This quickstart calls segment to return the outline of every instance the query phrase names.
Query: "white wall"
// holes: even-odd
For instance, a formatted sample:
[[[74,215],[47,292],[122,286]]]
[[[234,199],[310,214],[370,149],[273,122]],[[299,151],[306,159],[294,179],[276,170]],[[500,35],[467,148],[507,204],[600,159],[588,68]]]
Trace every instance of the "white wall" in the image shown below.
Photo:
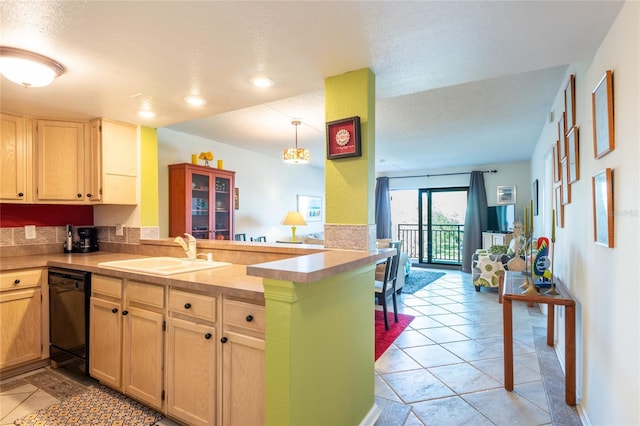
[[[640,328],[638,271],[640,229],[639,224],[640,189],[638,171],[640,164],[639,136],[640,132],[640,2],[627,1],[592,61],[570,66],[565,82],[572,73],[576,79],[576,123],[579,128],[579,180],[572,185],[572,202],[565,206],[565,227],[556,231],[555,273],[567,285],[578,301],[577,333],[578,379],[581,410],[589,423],[613,425],[640,425]],[[615,150],[600,159],[594,159],[593,145],[591,93],[607,69],[612,69],[614,84]],[[593,243],[593,215],[591,188],[591,177],[605,168],[612,168],[614,173],[614,249]],[[532,178],[548,182],[544,190],[550,201],[551,182],[541,174],[557,135],[557,124],[548,124],[542,133],[532,159]],[[551,212],[545,208],[545,217],[535,218],[535,229],[547,229]],[[556,114],[563,110],[561,87],[553,107]],[[560,330],[563,320],[560,316]]]
[[[291,237],[291,228],[279,224],[287,211],[297,211],[297,194],[321,196],[323,201],[323,220],[319,222],[311,222],[305,227],[298,227],[296,234],[300,236],[324,231],[324,208],[324,170],[305,165],[289,165],[274,157],[267,156],[214,141],[160,127],[158,131],[158,164],[160,224],[160,237],[168,237],[168,164],[191,162],[191,153],[210,151],[215,155],[213,166],[219,158],[223,160],[225,169],[235,171],[236,185],[239,190],[239,209],[235,211],[235,233],[246,233],[247,238],[263,235],[267,236],[267,242],[274,242],[279,239]],[[312,155],[325,155],[311,152]]]
[[[497,169],[497,173],[483,173],[488,206],[497,205],[497,187],[505,185],[516,185],[516,217],[522,220],[525,206],[529,206],[532,195],[532,185],[530,181],[530,162],[500,163],[452,168],[436,169],[420,172],[412,172],[406,175],[415,176],[458,173],[465,173],[460,175],[439,176],[412,178],[399,178],[402,174],[392,173],[380,175],[390,177],[389,185],[391,190],[454,187],[464,187],[469,186],[470,176],[467,172],[475,170],[484,171]]]

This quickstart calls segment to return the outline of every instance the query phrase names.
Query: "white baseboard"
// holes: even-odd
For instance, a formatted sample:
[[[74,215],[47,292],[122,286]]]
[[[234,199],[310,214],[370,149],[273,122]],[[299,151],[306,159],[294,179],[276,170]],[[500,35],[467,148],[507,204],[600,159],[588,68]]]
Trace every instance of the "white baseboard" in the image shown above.
[[[367,414],[362,420],[359,425],[360,426],[373,426],[381,415],[381,411],[378,406],[374,403],[373,405]]]

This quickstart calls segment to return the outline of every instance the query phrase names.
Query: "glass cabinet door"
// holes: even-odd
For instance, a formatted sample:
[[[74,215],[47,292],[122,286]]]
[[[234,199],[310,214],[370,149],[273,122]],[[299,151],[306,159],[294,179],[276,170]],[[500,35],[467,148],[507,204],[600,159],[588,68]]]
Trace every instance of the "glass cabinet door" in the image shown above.
[[[211,183],[212,177],[209,175],[194,173],[191,175],[192,181],[191,214],[191,220],[192,226],[191,233],[195,238],[202,239],[210,239],[210,220],[211,188]]]
[[[221,240],[228,240],[233,239],[231,235],[231,212],[233,207],[231,203],[232,199],[230,195],[232,191],[230,178],[216,176],[215,181],[215,238]]]

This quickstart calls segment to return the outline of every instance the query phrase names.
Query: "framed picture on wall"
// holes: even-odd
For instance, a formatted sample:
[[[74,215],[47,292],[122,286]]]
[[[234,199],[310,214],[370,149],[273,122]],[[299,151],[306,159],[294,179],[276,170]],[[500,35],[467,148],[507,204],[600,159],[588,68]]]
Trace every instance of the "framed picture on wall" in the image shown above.
[[[516,204],[516,185],[509,185],[507,186],[497,186],[497,204]]]
[[[575,75],[572,74],[564,90],[564,100],[566,116],[566,128],[569,129],[576,125],[575,120]]]
[[[538,217],[539,211],[538,204],[539,188],[538,179],[535,179],[532,185],[532,190],[533,210],[533,214]]]
[[[595,158],[600,158],[610,152],[614,149],[614,118],[613,91],[612,70],[607,70],[592,93],[593,137],[594,135],[594,154]]]
[[[559,154],[559,140],[558,140],[554,143],[553,148],[553,170],[554,182],[559,182],[561,178],[561,164]]]
[[[569,132],[567,136],[567,146],[568,152],[567,156],[569,163],[569,175],[568,179],[569,183],[576,182],[579,178],[579,150],[578,127],[574,126]]]
[[[557,226],[561,228],[564,227],[564,206],[562,202],[562,185],[555,186],[555,206],[556,222]]]
[[[322,220],[322,198],[319,196],[297,195],[297,210],[301,213],[303,217],[306,222],[313,222]]]
[[[565,205],[571,203],[571,187],[568,178],[569,174],[569,170],[568,159],[565,157],[562,161],[562,177],[561,181],[562,193],[562,204]]]
[[[361,156],[360,116],[356,116],[348,118],[334,121],[326,123],[327,147],[327,159],[332,160],[351,157],[357,157]]]
[[[613,232],[613,174],[611,168],[607,168],[592,177],[593,214],[594,220],[594,240],[596,244],[602,245],[610,248],[614,247]]]
[[[561,160],[566,157],[566,142],[565,119],[567,113],[563,112],[560,119],[558,123],[558,129],[559,151],[559,159]]]

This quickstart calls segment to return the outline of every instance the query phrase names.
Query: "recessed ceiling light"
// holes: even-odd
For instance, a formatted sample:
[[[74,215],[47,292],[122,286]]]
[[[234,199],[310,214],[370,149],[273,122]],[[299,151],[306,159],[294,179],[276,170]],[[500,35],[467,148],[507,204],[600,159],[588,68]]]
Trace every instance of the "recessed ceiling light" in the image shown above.
[[[201,106],[206,104],[206,100],[198,96],[189,96],[185,98],[185,101],[189,104],[195,106]]]
[[[251,82],[254,86],[264,88],[273,86],[274,83],[272,79],[265,77],[257,77],[252,79],[251,78]]]
[[[157,117],[157,114],[152,111],[148,110],[140,110],[138,115],[144,118],[148,118],[148,119]]]

